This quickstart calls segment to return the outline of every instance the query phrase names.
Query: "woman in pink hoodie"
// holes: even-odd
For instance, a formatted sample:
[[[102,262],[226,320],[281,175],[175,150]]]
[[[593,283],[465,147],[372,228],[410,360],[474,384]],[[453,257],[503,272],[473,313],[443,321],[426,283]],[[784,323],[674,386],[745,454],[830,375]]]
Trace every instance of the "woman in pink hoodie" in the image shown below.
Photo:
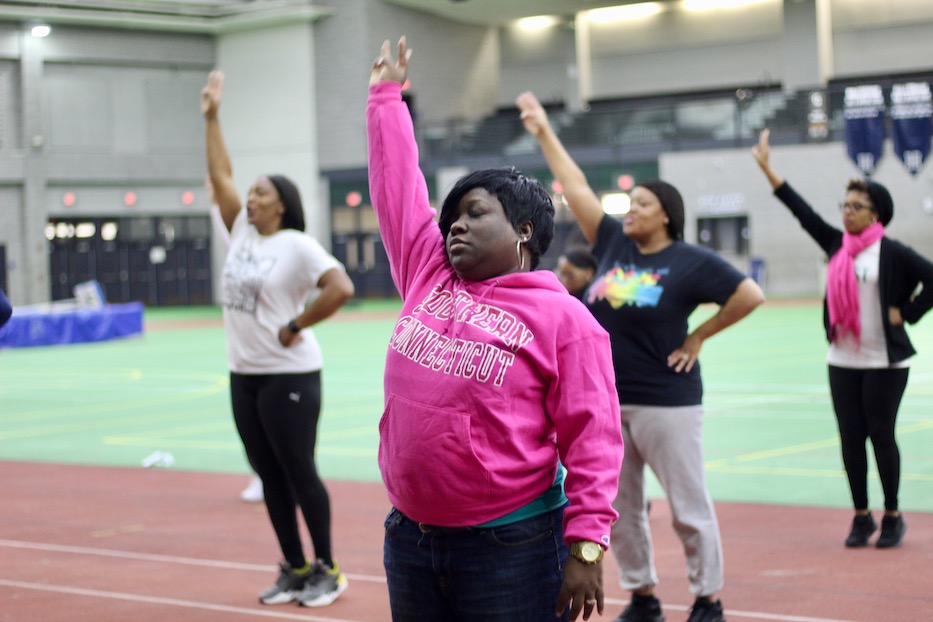
[[[553,237],[553,204],[542,184],[511,169],[483,169],[460,179],[445,200],[437,223],[421,170],[410,114],[400,95],[411,53],[402,37],[394,59],[387,41],[373,66],[367,115],[370,191],[394,279],[404,304],[389,343],[385,375],[385,409],[380,425],[379,465],[393,507],[386,520],[384,555],[393,620],[423,622],[466,619],[509,622],[588,618],[595,611],[603,612],[602,555],[608,545],[622,446],[608,337],[578,300],[568,294],[552,272],[534,270]]]

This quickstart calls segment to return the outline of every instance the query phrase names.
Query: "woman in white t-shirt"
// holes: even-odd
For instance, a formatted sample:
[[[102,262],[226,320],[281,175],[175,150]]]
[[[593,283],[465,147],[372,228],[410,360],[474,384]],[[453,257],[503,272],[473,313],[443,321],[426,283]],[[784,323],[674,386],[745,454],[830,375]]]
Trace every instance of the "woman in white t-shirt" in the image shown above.
[[[907,384],[910,361],[915,352],[905,329],[905,323],[916,323],[933,305],[933,264],[908,247],[886,236],[884,228],[893,217],[893,200],[885,187],[873,181],[853,180],[847,184],[845,200],[840,206],[844,231],[825,222],[770,165],[769,132],[764,129],[752,153],[778,198],[788,207],[804,229],[830,257],[824,311],[824,325],[830,345],[827,357],[830,389],[840,435],[842,455],[855,511],[850,533],[844,543],[848,548],[864,547],[877,527],[868,507],[866,441],[871,440],[884,496],[884,513],[876,548],[899,547],[907,527],[898,507],[900,456],[895,436],[895,423],[900,403]]]
[[[298,190],[288,178],[272,175],[258,178],[250,189],[244,210],[233,182],[232,169],[218,118],[224,75],[214,70],[201,94],[201,110],[206,122],[206,145],[208,172],[223,222],[231,236],[223,273],[224,322],[227,330],[232,409],[237,428],[251,463],[262,480],[268,513],[284,559],[277,582],[259,595],[262,604],[282,604],[296,601],[305,606],[328,606],[346,589],[347,582],[331,552],[330,497],[315,467],[314,453],[321,402],[322,353],[310,327],[330,316],[354,294],[354,288],[342,265],[312,237],[304,234],[304,214]],[[312,562],[305,558],[295,508],[297,502],[306,521],[316,557]],[[318,292],[312,303],[305,302],[314,291]]]

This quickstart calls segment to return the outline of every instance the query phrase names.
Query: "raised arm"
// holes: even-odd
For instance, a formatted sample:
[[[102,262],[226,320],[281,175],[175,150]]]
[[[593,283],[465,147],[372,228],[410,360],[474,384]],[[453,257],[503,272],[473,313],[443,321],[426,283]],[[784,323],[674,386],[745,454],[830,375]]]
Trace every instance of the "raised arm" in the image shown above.
[[[393,280],[404,300],[415,277],[423,268],[446,260],[444,244],[429,197],[427,185],[419,166],[419,154],[410,113],[401,96],[401,87],[407,78],[411,52],[403,36],[398,42],[397,55],[393,57],[389,41],[385,42],[371,69],[369,95],[366,112],[370,195],[385,249],[389,259]]]
[[[527,131],[536,138],[552,173],[563,188],[563,193],[585,237],[590,244],[595,244],[597,231],[604,214],[600,201],[588,183],[584,173],[577,165],[566,150],[551,126],[545,110],[532,92],[525,92],[518,96],[516,103],[521,112],[521,118]]]
[[[770,162],[769,130],[765,129],[760,132],[758,144],[753,147],[752,154],[774,191],[775,196],[787,207],[805,230],[827,254],[832,254],[841,235],[841,231],[829,224],[788,184],[784,178],[775,171]]]
[[[783,184],[784,180],[773,168],[770,163],[770,151],[769,140],[770,130],[764,129],[760,132],[758,144],[753,147],[752,154],[774,191]]]
[[[220,210],[222,220],[228,231],[231,230],[236,217],[242,208],[233,179],[232,167],[223,137],[218,116],[222,93],[224,78],[223,71],[215,70],[208,75],[208,81],[201,94],[201,110],[206,125],[205,144],[209,179],[213,190],[213,198]]]

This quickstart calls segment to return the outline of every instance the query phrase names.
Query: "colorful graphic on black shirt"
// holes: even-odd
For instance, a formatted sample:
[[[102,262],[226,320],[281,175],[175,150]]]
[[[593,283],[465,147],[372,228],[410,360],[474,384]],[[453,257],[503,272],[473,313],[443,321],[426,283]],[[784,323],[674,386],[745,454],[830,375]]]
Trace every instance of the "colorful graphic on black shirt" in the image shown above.
[[[625,305],[631,305],[639,307],[656,307],[665,288],[659,284],[663,271],[652,271],[642,270],[633,266],[624,268],[617,265],[601,277],[595,280],[589,289],[588,303],[592,304],[598,300],[606,300],[615,310]]]

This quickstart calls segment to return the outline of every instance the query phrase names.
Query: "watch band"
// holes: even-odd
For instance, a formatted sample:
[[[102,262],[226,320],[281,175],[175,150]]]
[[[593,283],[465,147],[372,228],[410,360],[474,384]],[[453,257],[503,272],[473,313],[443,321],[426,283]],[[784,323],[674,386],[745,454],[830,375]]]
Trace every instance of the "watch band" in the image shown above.
[[[299,333],[301,330],[297,323],[294,319],[293,319],[288,322],[287,327],[292,333]]]

